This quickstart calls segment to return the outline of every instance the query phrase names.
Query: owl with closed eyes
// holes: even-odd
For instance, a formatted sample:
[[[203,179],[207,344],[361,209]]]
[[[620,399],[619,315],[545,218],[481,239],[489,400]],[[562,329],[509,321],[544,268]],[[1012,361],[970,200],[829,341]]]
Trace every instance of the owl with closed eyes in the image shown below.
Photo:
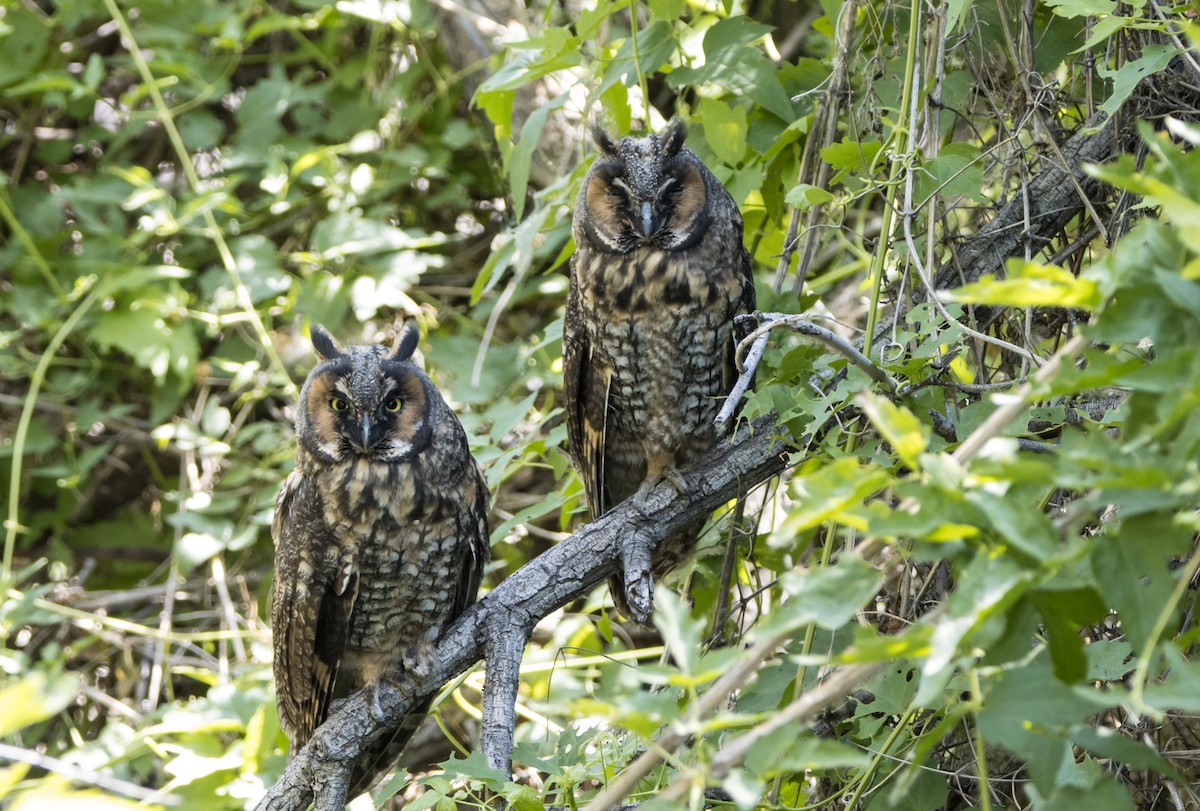
[[[573,217],[574,254],[564,324],[564,402],[570,450],[582,478],[592,516],[597,518],[631,496],[639,499],[663,478],[677,482],[676,468],[709,450],[722,436],[713,421],[737,377],[734,359],[736,340],[734,316],[754,311],[756,302],[749,254],[743,244],[743,221],[734,200],[700,159],[684,145],[685,125],[676,121],[660,134],[614,140],[598,128],[592,132],[600,153],[584,179]],[[690,553],[703,522],[675,533],[657,546],[651,572],[659,577]],[[620,576],[611,585],[618,607],[630,616]]]
[[[297,462],[278,495],[273,524],[275,552],[272,616],[278,715],[295,753],[305,744],[328,715],[332,702],[360,688],[373,686],[399,669],[419,669],[430,665],[434,641],[475,600],[489,552],[488,489],[480,467],[470,453],[464,429],[428,376],[411,359],[419,337],[414,327],[405,329],[394,352],[380,346],[339,347],[322,327],[313,326],[312,340],[320,361],[305,381],[296,410]],[[426,699],[356,767],[348,797],[362,793],[391,768],[429,709]]]

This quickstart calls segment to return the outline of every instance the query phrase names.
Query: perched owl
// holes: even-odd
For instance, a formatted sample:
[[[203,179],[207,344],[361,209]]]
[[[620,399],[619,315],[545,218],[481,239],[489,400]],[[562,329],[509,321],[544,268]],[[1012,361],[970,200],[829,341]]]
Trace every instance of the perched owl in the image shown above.
[[[677,121],[659,135],[613,140],[599,129],[593,133],[600,152],[578,195],[573,224],[575,244],[563,335],[565,404],[570,449],[583,480],[592,514],[597,518],[630,496],[639,497],[664,477],[676,482],[675,469],[711,448],[721,435],[713,421],[736,378],[734,317],[756,309],[750,255],[743,245],[743,221],[733,199],[698,157],[684,146],[685,127]],[[658,576],[679,563],[693,547],[703,523],[686,528],[663,541],[655,553],[652,570]],[[622,581],[613,580],[613,597],[627,615]]]
[[[275,677],[279,718],[296,752],[327,717],[332,701],[384,679],[397,668],[419,669],[429,664],[434,641],[475,599],[489,551],[488,490],[483,474],[470,452],[464,429],[428,376],[410,360],[419,336],[415,328],[406,328],[394,353],[380,346],[338,347],[326,331],[314,325],[311,336],[320,360],[302,388],[296,414],[297,459],[277,499],[272,532],[276,543],[272,608]],[[420,706],[355,769],[349,797],[364,792],[393,764],[429,709],[429,701]]]

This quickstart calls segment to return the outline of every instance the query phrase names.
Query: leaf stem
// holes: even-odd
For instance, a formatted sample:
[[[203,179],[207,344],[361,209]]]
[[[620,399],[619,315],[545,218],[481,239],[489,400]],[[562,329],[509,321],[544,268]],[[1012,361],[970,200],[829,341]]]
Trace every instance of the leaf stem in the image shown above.
[[[883,208],[879,242],[872,256],[870,286],[871,294],[862,353],[870,357],[875,333],[887,254],[891,240],[900,176],[905,171],[904,162],[893,156],[893,166],[887,186],[886,197]],[[894,141],[899,134],[908,133],[910,137],[904,149],[905,154],[910,160],[915,148],[911,136],[913,124],[910,114],[909,100],[918,81],[918,69],[916,63],[916,53],[919,46],[919,29],[921,14],[921,0],[912,0],[910,7],[910,20],[904,84],[900,99],[897,121],[889,140]]]
[[[58,329],[42,354],[30,380],[30,384],[13,438],[8,507],[5,523],[5,536],[3,559],[0,563],[0,585],[9,586],[10,582],[15,545],[19,527],[19,513],[21,478],[24,451],[34,408],[51,362],[56,358],[60,348],[82,318],[100,298],[106,287],[102,282],[93,281],[87,294]]]
[[[65,296],[67,292],[55,276],[48,262],[42,255],[31,236],[14,214],[10,198],[6,189],[0,186],[0,216],[20,243],[34,264],[44,277],[56,296],[61,297]]]
[[[1167,626],[1174,614],[1175,607],[1180,603],[1200,568],[1200,545],[1196,545],[1185,566],[1178,576],[1169,598],[1162,607],[1148,636],[1134,672],[1130,689],[1130,701],[1140,712],[1145,710],[1144,693],[1151,663],[1155,658],[1153,652],[1159,640],[1164,634]]]
[[[641,64],[637,35],[638,31],[637,8],[637,0],[629,0],[630,26],[634,66],[637,72],[639,84],[641,91],[644,110],[644,130],[648,133],[650,128],[651,108],[648,86],[648,80]]]

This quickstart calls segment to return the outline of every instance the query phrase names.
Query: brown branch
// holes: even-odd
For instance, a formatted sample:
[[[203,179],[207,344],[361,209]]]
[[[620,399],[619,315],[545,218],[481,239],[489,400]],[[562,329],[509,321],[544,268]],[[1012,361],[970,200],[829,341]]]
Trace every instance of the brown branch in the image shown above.
[[[372,690],[357,692],[344,701],[289,764],[285,772],[257,806],[261,811],[306,808],[311,801],[317,809],[343,808],[349,772],[367,748],[422,698],[476,663],[487,651],[488,676],[485,694],[486,718],[483,748],[491,765],[506,771],[512,738],[515,676],[525,640],[538,620],[586,593],[617,570],[622,539],[636,531],[657,543],[672,531],[692,522],[785,469],[790,449],[773,420],[762,418],[739,428],[733,439],[681,473],[688,495],[678,494],[671,482],[660,482],[637,511],[627,503],[587,526],[515,572],[462,616],[439,641],[435,653],[436,664],[420,675],[401,673]],[[497,686],[493,674],[502,674]]]

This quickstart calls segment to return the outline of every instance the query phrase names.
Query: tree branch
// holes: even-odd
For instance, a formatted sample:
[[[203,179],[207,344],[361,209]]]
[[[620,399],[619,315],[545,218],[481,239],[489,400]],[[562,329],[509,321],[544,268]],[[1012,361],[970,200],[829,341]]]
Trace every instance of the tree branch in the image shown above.
[[[485,694],[484,750],[491,765],[506,768],[512,740],[512,705],[515,698],[516,674],[525,642],[535,624],[550,613],[586,593],[618,569],[621,539],[633,531],[658,542],[671,532],[700,518],[785,469],[791,449],[770,417],[740,427],[732,439],[680,473],[688,494],[680,495],[669,481],[658,484],[636,511],[627,502],[522,567],[458,619],[436,645],[434,666],[419,677],[403,672],[371,689],[356,693],[345,700],[290,762],[285,772],[257,806],[260,811],[303,810],[311,801],[319,809],[344,807],[347,775],[369,745],[402,718],[411,707],[487,654],[488,679]]]

